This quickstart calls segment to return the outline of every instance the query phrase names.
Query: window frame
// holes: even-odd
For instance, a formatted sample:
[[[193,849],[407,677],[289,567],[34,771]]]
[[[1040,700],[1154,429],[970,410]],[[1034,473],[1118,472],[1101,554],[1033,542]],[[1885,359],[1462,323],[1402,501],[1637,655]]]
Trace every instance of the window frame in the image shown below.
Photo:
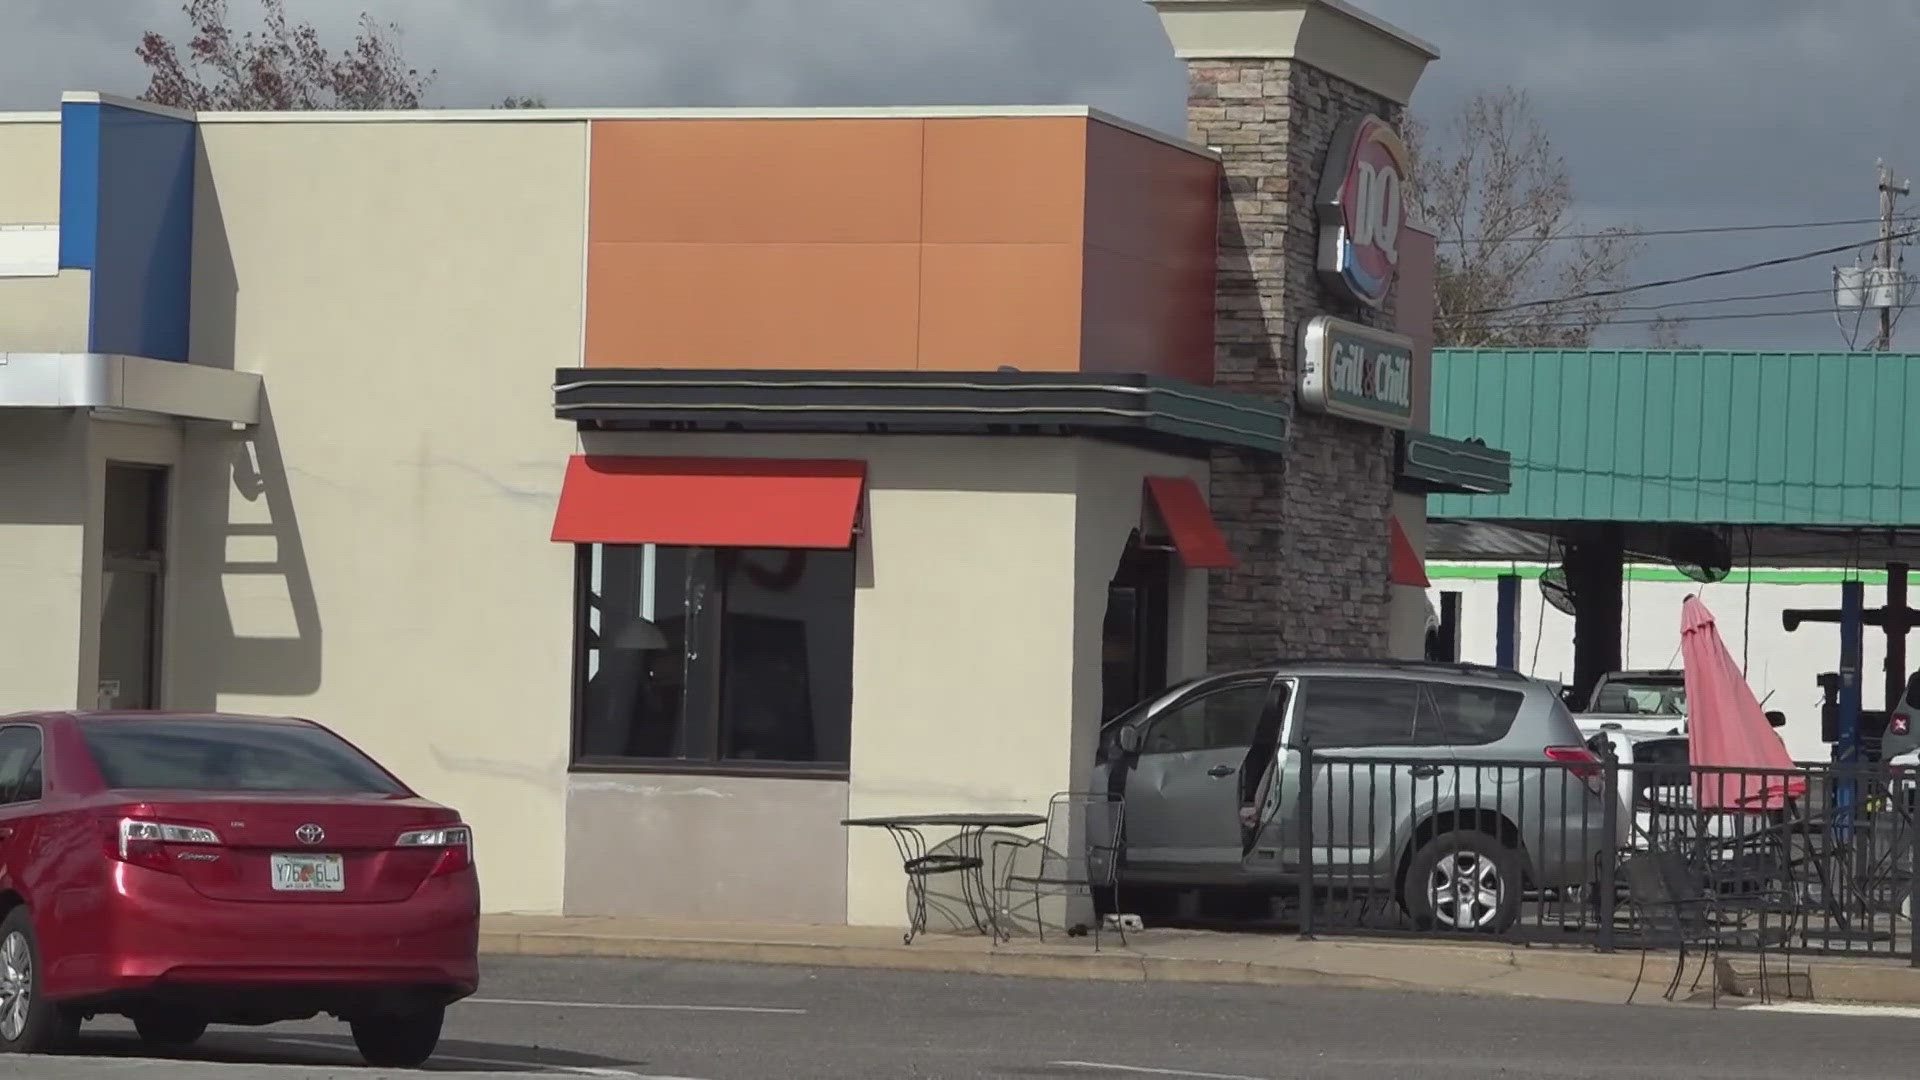
[[[1314,741],[1309,744],[1314,752],[1343,752],[1351,754],[1377,750],[1387,751],[1431,750],[1441,753],[1450,751],[1453,745],[1444,718],[1426,693],[1424,680],[1371,672],[1362,674],[1326,673],[1301,676],[1297,681],[1294,715],[1296,727],[1291,728],[1288,735],[1290,748],[1301,745],[1301,740],[1312,736],[1314,698],[1317,686],[1334,683],[1373,683],[1384,682],[1409,687],[1412,693],[1411,723],[1417,726],[1422,712],[1432,713],[1436,730],[1434,742],[1403,741],[1390,743],[1372,742],[1341,742],[1330,744]]]
[[[1198,685],[1157,711],[1141,725],[1139,757],[1155,756],[1168,757],[1181,754],[1212,753],[1233,749],[1249,749],[1253,743],[1242,746],[1202,747],[1174,750],[1158,751],[1148,750],[1148,742],[1155,727],[1171,715],[1201,704],[1211,698],[1237,690],[1257,690],[1262,694],[1261,709],[1264,714],[1276,676],[1267,676],[1258,678],[1234,678]]]
[[[47,770],[44,765],[48,742],[45,730],[38,724],[25,722],[0,723],[0,734],[14,730],[31,731],[39,745],[34,755],[28,758],[23,777],[38,764],[40,769],[40,790],[30,799],[19,799],[8,797],[8,793],[0,790],[0,812],[10,811],[18,807],[27,806],[40,802],[45,798]]]
[[[724,708],[721,691],[725,678],[723,662],[712,666],[711,716],[707,719],[713,756],[704,759],[624,757],[588,755],[583,752],[584,719],[587,697],[589,651],[585,633],[591,611],[588,598],[592,585],[594,547],[642,547],[646,544],[578,544],[574,548],[572,623],[570,629],[571,696],[569,714],[568,774],[658,774],[837,781],[846,782],[851,776],[851,761],[813,764],[801,762],[758,763],[727,760],[719,756],[724,740]],[[858,547],[832,550],[855,558],[854,595],[849,597],[849,618],[859,589]],[[653,545],[657,547],[698,548],[702,545]],[[851,732],[851,707],[846,721]],[[714,651],[724,659],[723,646]],[[847,757],[852,755],[850,733]],[[716,626],[715,642],[722,640]],[[724,550],[708,545],[707,550]]]

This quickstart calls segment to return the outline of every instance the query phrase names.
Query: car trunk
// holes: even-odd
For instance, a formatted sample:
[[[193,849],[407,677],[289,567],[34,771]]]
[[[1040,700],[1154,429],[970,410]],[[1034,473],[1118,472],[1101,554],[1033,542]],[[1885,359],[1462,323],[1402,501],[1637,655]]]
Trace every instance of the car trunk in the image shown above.
[[[409,898],[440,864],[446,849],[439,847],[397,847],[398,838],[404,831],[456,824],[456,813],[420,798],[377,795],[306,795],[263,793],[144,792],[122,794],[128,800],[109,827],[117,829],[119,816],[211,828],[221,843],[163,843],[168,866],[205,897],[224,900],[318,903],[392,902]]]

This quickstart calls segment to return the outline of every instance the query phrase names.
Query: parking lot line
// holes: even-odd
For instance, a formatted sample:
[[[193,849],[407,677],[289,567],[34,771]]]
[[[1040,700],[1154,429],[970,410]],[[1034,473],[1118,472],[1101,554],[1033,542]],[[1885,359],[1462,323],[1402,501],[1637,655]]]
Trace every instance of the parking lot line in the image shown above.
[[[1739,1011],[1749,1011],[1808,1014],[1829,1016],[1878,1017],[1912,1019],[1920,1016],[1920,1008],[1900,1006],[1861,1005],[1807,1002],[1783,1002],[1745,1006]]]
[[[1133,1074],[1173,1077],[1194,1078],[1198,1080],[1266,1080],[1264,1078],[1232,1074],[1226,1074],[1118,1064],[1081,1061],[1056,1061],[1049,1064],[1056,1067],[1076,1068]]]
[[[434,1054],[431,1061],[523,1070],[529,1074],[544,1074],[613,1078],[620,1080],[700,1080],[698,1078],[644,1074],[622,1069],[606,1067],[556,1065],[548,1063],[479,1058],[455,1055]],[[281,1044],[326,1049],[345,1053],[344,1048],[337,1043],[293,1037],[273,1036],[271,1041]]]
[[[623,1003],[481,998],[468,998],[461,1003],[471,1005],[647,1011],[667,1011],[799,1015],[805,1015],[807,1010],[797,1008],[663,1003]]]

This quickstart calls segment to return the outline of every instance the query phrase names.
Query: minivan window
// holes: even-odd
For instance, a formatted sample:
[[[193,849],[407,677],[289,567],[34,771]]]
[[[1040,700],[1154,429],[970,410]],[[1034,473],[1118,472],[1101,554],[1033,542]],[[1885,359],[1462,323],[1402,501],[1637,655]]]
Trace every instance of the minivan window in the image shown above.
[[[1521,692],[1491,687],[1430,682],[1426,688],[1432,699],[1450,743],[1457,745],[1485,745],[1500,741],[1509,733],[1524,701],[1524,696]]]
[[[42,738],[39,728],[28,725],[12,725],[0,729],[0,804],[34,801],[41,797],[41,770]]]
[[[336,736],[320,728],[288,723],[184,719],[176,720],[105,721],[82,724],[83,740],[109,789],[163,789],[216,792],[307,792],[333,794],[404,794],[406,790],[369,759]]]
[[[1365,678],[1321,677],[1306,680],[1301,707],[1303,739],[1312,748],[1413,746],[1441,744],[1444,736],[1433,725],[1429,711],[1418,708],[1420,683],[1406,680]]]
[[[1250,746],[1267,702],[1270,684],[1266,682],[1249,682],[1218,689],[1170,708],[1152,721],[1145,734],[1141,752],[1149,754],[1179,753]]]

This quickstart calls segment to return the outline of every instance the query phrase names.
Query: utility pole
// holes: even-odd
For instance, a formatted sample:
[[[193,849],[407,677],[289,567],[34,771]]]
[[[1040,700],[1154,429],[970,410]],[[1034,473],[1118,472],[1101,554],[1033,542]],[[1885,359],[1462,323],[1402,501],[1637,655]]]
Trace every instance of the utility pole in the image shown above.
[[[1896,198],[1910,193],[1910,182],[1905,180],[1896,182],[1890,170],[1882,160],[1877,162],[1880,203],[1880,241],[1876,252],[1874,273],[1869,285],[1870,295],[1885,296],[1888,301],[1893,301],[1904,294],[1904,278],[1898,270],[1895,258],[1894,222]],[[1879,333],[1874,347],[1875,351],[1891,351],[1896,304],[1891,302],[1879,305]]]

